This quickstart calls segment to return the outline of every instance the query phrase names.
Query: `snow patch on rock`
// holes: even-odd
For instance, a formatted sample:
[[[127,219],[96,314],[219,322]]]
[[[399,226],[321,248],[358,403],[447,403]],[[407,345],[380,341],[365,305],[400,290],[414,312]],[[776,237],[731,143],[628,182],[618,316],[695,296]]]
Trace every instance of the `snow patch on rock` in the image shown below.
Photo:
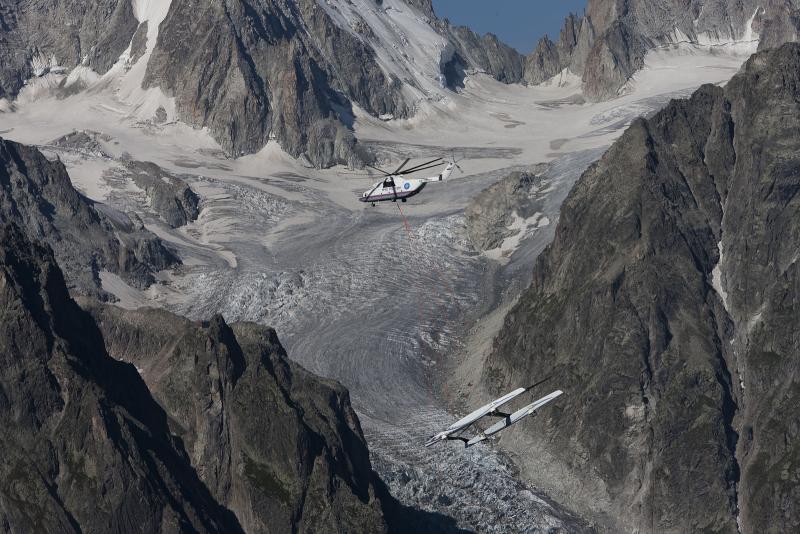
[[[712,286],[720,297],[723,303],[725,310],[730,313],[728,302],[728,296],[723,286],[721,267],[723,260],[723,248],[721,240],[717,245],[719,250],[720,259],[712,271]]]
[[[114,81],[118,82],[117,95],[121,100],[134,106],[136,117],[141,120],[152,120],[158,116],[158,122],[171,121],[175,120],[176,115],[174,98],[166,96],[160,88],[150,88],[144,89],[142,85],[149,60],[156,45],[160,25],[167,16],[172,0],[133,0],[134,15],[140,23],[147,22],[147,36],[146,51],[135,63],[131,64],[131,45],[126,49],[112,68],[103,76],[103,80],[109,82]]]
[[[337,25],[373,48],[376,54],[378,63],[386,74],[404,82],[404,91],[410,102],[422,99],[442,100],[447,97],[442,83],[441,62],[452,57],[452,51],[448,54],[447,47],[451,44],[430,25],[430,19],[415,8],[400,0],[385,0],[378,6],[374,0],[327,0],[319,4]],[[356,20],[360,22],[355,29],[352,22]],[[362,28],[361,20],[367,28]]]
[[[513,220],[507,228],[514,233],[503,240],[499,247],[484,252],[485,257],[498,261],[507,261],[521,245],[522,241],[532,233],[538,229],[544,228],[550,225],[549,218],[538,212],[528,218],[522,218],[516,210],[512,214]]]
[[[740,36],[734,35],[735,31],[731,27],[731,35],[725,35],[718,32],[699,32],[693,38],[676,27],[666,38],[666,43],[661,47],[681,47],[690,46],[702,48],[709,51],[721,48],[730,53],[749,56],[757,51],[760,37],[753,27],[755,19],[764,8],[758,7],[745,25]]]
[[[560,73],[541,83],[539,86],[554,87],[577,90],[581,88],[582,84],[582,77],[573,73],[568,67],[563,69]]]

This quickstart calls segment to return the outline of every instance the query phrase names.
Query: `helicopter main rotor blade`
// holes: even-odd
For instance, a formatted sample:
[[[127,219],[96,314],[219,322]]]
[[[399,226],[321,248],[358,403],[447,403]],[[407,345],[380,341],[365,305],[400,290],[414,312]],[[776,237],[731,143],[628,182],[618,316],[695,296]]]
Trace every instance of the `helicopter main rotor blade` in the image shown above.
[[[385,175],[386,176],[391,176],[390,174],[383,170],[368,164],[365,164],[365,166],[378,171]]]
[[[458,162],[463,160],[465,158],[463,157],[460,159],[456,160],[454,152],[452,154],[452,162],[454,166],[458,169],[461,174],[465,174],[462,168],[458,165]]]
[[[407,173],[414,172],[421,169],[421,168],[442,160],[444,158],[438,158],[425,163],[417,165],[411,168],[404,170],[403,173]]]
[[[408,158],[391,174],[393,175],[397,175],[410,160],[412,158]]]
[[[431,165],[427,167],[415,168],[417,169],[404,171],[398,174],[400,176],[415,173],[434,168],[439,167],[445,163],[439,163],[437,164]]]

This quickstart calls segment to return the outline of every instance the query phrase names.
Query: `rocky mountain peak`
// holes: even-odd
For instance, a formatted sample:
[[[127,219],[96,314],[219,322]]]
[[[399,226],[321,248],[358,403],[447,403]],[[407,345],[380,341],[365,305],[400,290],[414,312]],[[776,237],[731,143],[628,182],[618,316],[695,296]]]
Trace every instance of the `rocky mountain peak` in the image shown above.
[[[568,393],[564,402],[520,435],[503,437],[510,448],[550,450],[548,459],[524,461],[524,471],[610,529],[668,532],[709,529],[722,532],[792,531],[800,524],[796,510],[786,506],[798,491],[796,480],[779,473],[798,472],[796,419],[797,381],[793,367],[798,304],[797,239],[798,180],[797,131],[800,120],[800,45],[789,44],[754,55],[726,87],[704,86],[689,99],[674,101],[650,119],[637,119],[603,157],[585,172],[563,205],[555,239],[536,262],[532,284],[506,318],[484,372],[498,391],[539,378],[546,369]]]
[[[438,517],[403,508],[393,499],[371,469],[367,447],[347,391],[337,383],[314,376],[288,360],[273,329],[249,323],[228,324],[219,314],[206,322],[193,322],[162,310],[127,311],[82,297],[77,304],[68,294],[63,277],[48,246],[31,242],[23,231],[11,223],[0,225],[0,422],[6,430],[0,440],[0,523],[13,532],[288,532],[399,532],[408,527],[440,532],[453,527]]]
[[[179,264],[177,257],[136,218],[84,197],[73,187],[64,165],[59,161],[50,161],[37,149],[0,138],[0,223],[14,222],[32,239],[46,241],[53,249],[60,263],[66,272],[69,285],[82,293],[104,296],[99,275],[103,271],[117,274],[134,287],[144,288],[153,283],[155,273]]]
[[[190,467],[179,445],[167,430],[166,419],[132,366],[113,361],[105,352],[99,332],[91,319],[69,298],[64,281],[49,248],[30,243],[22,231],[13,225],[0,226],[0,354],[2,358],[0,416],[7,431],[0,442],[3,453],[0,465],[0,521],[12,531],[107,532],[140,528],[154,532],[164,529],[212,531],[237,530],[236,524],[213,501]]]
[[[234,513],[246,532],[281,532],[289,530],[384,532],[388,527],[383,513],[396,514],[398,505],[388,496],[371,469],[366,444],[346,390],[334,382],[323,380],[290,363],[273,329],[250,323],[227,324],[219,314],[207,322],[195,323],[161,310],[128,311],[84,299],[80,303],[96,319],[112,357],[135,364],[153,395],[168,415],[171,427],[185,445],[191,464],[216,500]]]
[[[529,58],[525,78],[532,83],[555,76],[554,65],[567,67],[575,74],[582,76],[584,93],[591,100],[601,100],[615,97],[634,73],[643,67],[645,54],[654,48],[675,46],[679,43],[693,43],[705,46],[714,46],[740,44],[763,48],[795,40],[798,26],[791,22],[791,15],[800,5],[796,0],[728,2],[711,2],[704,0],[694,0],[689,2],[622,0],[589,0],[582,17],[569,15],[561,32],[556,53],[550,52],[552,45],[542,41]],[[550,61],[539,61],[542,56],[550,57]]]
[[[292,156],[302,157],[315,166],[356,165],[372,157],[357,145],[351,126],[358,111],[386,119],[409,117],[421,101],[446,98],[448,69],[458,70],[462,76],[450,86],[458,86],[465,69],[482,70],[507,84],[522,81],[523,57],[492,35],[480,36],[436,19],[430,0],[379,2],[374,0],[285,2],[273,0],[211,2],[198,8],[194,2],[179,0],[158,4],[111,0],[81,10],[81,2],[58,1],[47,9],[0,0],[0,13],[6,28],[0,36],[9,45],[0,67],[0,98],[13,99],[28,80],[47,75],[52,56],[67,73],[77,67],[94,72],[83,81],[65,76],[51,91],[62,97],[72,94],[97,76],[102,87],[119,86],[120,98],[136,100],[156,93],[160,105],[139,107],[140,119],[161,123],[176,118],[199,128],[205,126],[229,156],[236,157],[261,150],[268,141],[275,140]],[[65,17],[79,29],[81,40],[70,31],[58,32]],[[63,52],[64,47],[78,43],[78,51]]]

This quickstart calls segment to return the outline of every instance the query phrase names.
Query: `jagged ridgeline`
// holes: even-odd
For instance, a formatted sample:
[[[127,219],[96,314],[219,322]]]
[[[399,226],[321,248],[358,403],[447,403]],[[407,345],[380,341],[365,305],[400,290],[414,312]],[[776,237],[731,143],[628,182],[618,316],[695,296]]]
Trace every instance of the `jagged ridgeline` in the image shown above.
[[[127,311],[84,298],[78,303],[71,299],[53,254],[47,245],[33,243],[12,223],[0,225],[0,422],[5,430],[0,437],[0,524],[7,532],[266,532],[401,532],[405,529],[432,531],[452,527],[451,522],[403,508],[390,496],[371,468],[366,444],[346,389],[333,381],[318,378],[289,361],[273,330],[254,324],[227,324],[220,316],[199,324],[160,310]]]
[[[371,157],[360,150],[351,130],[356,106],[374,117],[407,117],[419,100],[450,83],[459,84],[465,67],[485,70],[502,81],[515,82],[521,80],[521,55],[492,36],[479,37],[466,28],[455,28],[435,18],[430,1],[396,2],[389,6],[374,0],[319,2],[315,0],[280,1],[273,0],[202,2],[171,0],[165,15],[146,2],[135,0],[106,0],[99,2],[58,0],[45,6],[31,0],[0,0],[0,45],[0,98],[14,98],[28,78],[42,75],[39,58],[52,58],[64,68],[87,68],[102,76],[121,60],[127,69],[140,60],[148,62],[139,83],[143,89],[157,88],[175,100],[177,118],[197,127],[206,127],[229,155],[237,156],[258,151],[272,138],[293,156],[304,156],[316,166],[358,162]],[[388,15],[398,12],[407,26],[399,27]]]
[[[589,100],[604,100],[616,96],[630,78],[643,67],[646,53],[652,49],[682,43],[694,43],[713,46],[757,42],[759,49],[774,47],[788,41],[797,40],[800,27],[800,0],[751,0],[731,1],[690,0],[686,1],[664,0],[588,0],[584,14],[568,16],[556,42],[545,36],[526,60],[524,79],[530,83],[540,83],[557,75],[565,70],[582,77],[584,93]]]
[[[156,3],[139,0],[56,0],[45,5],[31,0],[0,0],[0,98],[13,98],[29,78],[42,75],[51,63],[59,69],[90,69],[63,81],[65,94],[79,89],[81,79],[109,73],[121,76],[139,62],[146,67],[125,83],[158,90],[174,100],[174,117],[197,127],[206,127],[227,153],[234,157],[258,151],[273,138],[289,153],[321,167],[342,163],[355,165],[372,158],[357,142],[352,127],[358,110],[374,117],[411,117],[422,100],[438,100],[460,87],[467,72],[481,71],[505,83],[540,83],[569,72],[582,78],[586,98],[598,100],[614,97],[644,62],[645,53],[654,48],[686,41],[710,45],[750,42],[770,47],[797,38],[800,0],[704,1],[589,0],[584,15],[569,15],[556,43],[545,37],[528,57],[501,42],[493,34],[480,35],[436,17],[430,0],[384,2],[376,0],[267,0],[204,2],[177,0]],[[151,121],[163,123],[169,114],[159,107]]]
[[[674,101],[650,119],[637,119],[608,152],[583,175],[563,205],[555,239],[536,262],[531,286],[508,315],[486,365],[485,375],[497,392],[550,375],[567,393],[557,406],[521,431],[502,438],[508,446],[527,452],[518,456],[528,474],[557,499],[613,530],[652,532],[796,532],[800,526],[800,444],[798,364],[800,315],[800,155],[800,45],[790,44],[754,55],[724,88],[706,85],[687,100]]]
[[[0,138],[0,223],[16,223],[31,239],[44,241],[51,246],[61,266],[66,272],[69,287],[81,293],[104,297],[109,297],[101,288],[101,273],[106,272],[120,276],[127,283],[137,288],[143,289],[154,283],[156,272],[179,265],[180,261],[157,236],[145,228],[143,222],[135,215],[129,215],[104,204],[93,201],[79,193],[73,186],[64,165],[59,161],[49,161],[38,149]]]
[[[424,69],[424,65],[414,66],[411,49],[399,60],[384,50],[391,46],[383,32],[389,32],[406,47],[421,38],[395,26],[381,9],[393,9],[379,1],[327,2],[324,6],[316,0],[300,0],[288,3],[271,0],[214,2],[198,10],[195,1],[172,0],[170,11],[160,29],[156,48],[149,62],[144,86],[156,86],[175,96],[179,117],[194,125],[208,126],[225,150],[234,155],[256,152],[271,138],[277,139],[285,150],[295,156],[303,155],[317,167],[338,163],[357,163],[371,157],[359,149],[351,129],[355,106],[373,116],[402,118],[411,115],[418,100],[429,94],[414,69]],[[430,23],[440,31],[439,41],[452,40],[435,60],[436,76],[468,67],[484,68],[503,81],[519,81],[521,72],[518,54],[492,36],[481,39],[466,28],[453,29],[435,19],[430,1],[420,0],[399,5],[427,33],[435,35]],[[200,39],[185,39],[188,34]]]

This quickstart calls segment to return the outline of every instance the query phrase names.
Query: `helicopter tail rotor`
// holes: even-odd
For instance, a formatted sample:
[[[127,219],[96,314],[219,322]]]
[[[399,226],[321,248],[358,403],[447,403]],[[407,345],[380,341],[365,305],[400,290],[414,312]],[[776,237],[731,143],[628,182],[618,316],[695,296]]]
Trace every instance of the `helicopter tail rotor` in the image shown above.
[[[465,174],[463,170],[458,164],[459,161],[463,161],[464,157],[461,158],[457,160],[455,157],[454,151],[451,155],[451,162],[453,163],[454,167],[458,169],[461,174]]]

